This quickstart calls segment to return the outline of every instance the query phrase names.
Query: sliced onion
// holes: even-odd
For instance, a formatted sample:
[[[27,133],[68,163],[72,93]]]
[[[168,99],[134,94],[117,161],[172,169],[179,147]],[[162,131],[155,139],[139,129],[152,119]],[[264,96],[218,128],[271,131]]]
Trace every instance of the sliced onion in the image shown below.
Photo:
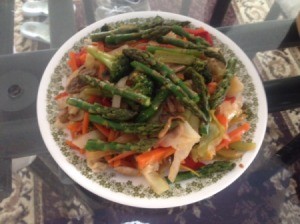
[[[137,141],[138,139],[137,135],[131,134],[121,134],[118,138],[114,140],[114,142],[121,143],[125,143]]]
[[[127,176],[138,176],[140,174],[138,170],[134,168],[123,166],[118,166],[120,167],[116,167],[113,169],[117,171],[117,172]]]
[[[114,95],[112,99],[112,107],[116,108],[120,108],[121,102],[121,96],[117,95]]]
[[[122,54],[123,49],[125,49],[129,48],[129,46],[125,44],[126,45],[123,45],[115,49],[108,52],[106,52],[112,55],[115,55]]]
[[[170,64],[169,66],[175,73],[183,71],[186,67],[185,65]]]
[[[120,108],[121,102],[121,96],[117,95],[114,95],[112,99],[112,107],[116,108]],[[126,85],[126,81],[127,83],[128,76],[126,76],[122,78],[117,82],[116,86],[121,89],[125,87]]]
[[[84,148],[86,144],[89,139],[104,139],[101,133],[95,130],[93,131],[91,131],[85,134],[80,136],[74,140],[73,141],[74,144],[80,148]]]
[[[161,131],[159,132],[158,137],[160,139],[164,137],[170,129],[171,127],[172,121],[178,119],[184,121],[184,118],[180,116],[176,116],[174,117],[169,117],[169,118],[165,124],[165,125]]]

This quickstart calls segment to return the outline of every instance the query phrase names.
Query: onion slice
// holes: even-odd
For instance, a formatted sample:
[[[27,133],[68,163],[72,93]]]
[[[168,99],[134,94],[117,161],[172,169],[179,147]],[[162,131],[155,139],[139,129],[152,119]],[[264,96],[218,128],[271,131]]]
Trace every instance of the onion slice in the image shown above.
[[[120,108],[121,104],[121,96],[117,95],[114,95],[112,99],[112,107],[116,108]],[[128,76],[126,76],[122,78],[117,82],[116,87],[118,87],[120,89],[124,88],[126,85],[126,81],[127,83]]]

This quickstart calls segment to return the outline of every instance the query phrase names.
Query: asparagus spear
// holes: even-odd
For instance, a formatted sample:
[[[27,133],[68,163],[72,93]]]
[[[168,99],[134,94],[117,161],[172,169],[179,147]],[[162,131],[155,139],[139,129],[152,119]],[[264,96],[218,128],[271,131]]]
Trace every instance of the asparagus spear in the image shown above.
[[[213,163],[206,165],[202,167],[198,170],[195,172],[199,175],[198,176],[196,175],[192,172],[179,172],[174,182],[178,182],[190,179],[195,177],[198,178],[208,178],[212,177],[213,174],[223,172],[227,172],[233,169],[236,165],[234,162],[228,161],[217,161]]]
[[[154,116],[160,106],[166,99],[169,95],[169,91],[166,88],[162,87],[162,88],[156,95],[152,101],[151,105],[140,112],[135,120],[138,122],[145,122],[147,121]]]
[[[211,109],[214,109],[223,102],[230,85],[230,82],[235,73],[235,71],[237,60],[233,58],[229,59],[226,67],[226,71],[223,77],[223,78],[218,84],[217,88],[215,92],[210,98],[210,105]]]
[[[142,35],[142,39],[155,39],[161,36],[165,35],[171,31],[171,26],[159,26],[157,27],[156,27],[149,29],[141,31]]]
[[[203,51],[200,51],[195,49],[173,48],[168,48],[157,46],[148,46],[146,50],[154,54],[154,57],[158,57],[161,62],[177,63],[191,66],[193,68],[205,78],[205,82],[208,83],[212,81],[212,76],[209,71],[207,66],[207,62],[198,58],[199,57],[204,54]]]
[[[90,36],[91,40],[94,42],[101,41],[105,40],[106,37],[111,35],[118,34],[126,34],[131,33],[138,32],[138,27],[134,25],[125,25],[116,29],[108,31],[103,32],[93,33]]]
[[[118,34],[106,36],[105,39],[105,43],[109,45],[115,45],[123,43],[129,41],[142,39],[142,33],[138,32],[133,33],[119,34]]]
[[[136,114],[137,113],[126,109],[119,108],[105,107],[99,104],[95,103],[96,104],[91,104],[85,101],[78,98],[68,98],[67,101],[68,104],[79,108],[93,114],[99,114],[103,117],[107,119],[117,120],[120,121],[124,121],[132,119]]]
[[[189,25],[191,23],[188,21],[183,21],[169,20],[171,21],[166,21],[162,24],[170,26],[176,25],[184,27],[185,26]]]
[[[188,40],[196,44],[196,45],[205,46],[210,46],[210,45],[205,39],[192,35],[184,30],[182,27],[177,25],[173,25],[172,27],[172,31],[176,34],[182,37],[188,38],[186,39]]]
[[[211,50],[208,49],[204,51],[205,56],[210,58],[214,58],[224,63],[225,65],[226,63],[226,61],[223,55],[219,52],[218,52]]]
[[[206,46],[201,47],[189,41],[184,41],[180,39],[166,36],[162,36],[156,40],[159,41],[157,42],[164,44],[170,44],[181,48],[190,49],[205,50],[206,48]]]
[[[203,135],[207,135],[209,130],[209,122],[211,119],[209,111],[210,110],[209,108],[208,93],[204,78],[203,77],[203,76],[199,74],[196,70],[191,67],[188,67],[185,71],[185,75],[186,75],[191,78],[193,82],[193,86],[196,91],[199,95],[200,97],[199,106],[202,112],[204,113],[208,120],[207,122],[203,122],[201,123],[199,132]]]
[[[150,98],[142,94],[133,92],[130,88],[122,89],[120,89],[113,85],[112,83],[99,80],[99,79],[90,76],[84,75],[80,75],[79,77],[83,80],[90,85],[94,87],[100,88],[107,91],[112,93],[114,95],[119,95],[127,99],[129,99],[140,104],[145,106],[149,106],[151,102]]]
[[[125,133],[129,133],[144,135],[149,135],[158,134],[160,130],[164,127],[164,124],[158,123],[124,123],[116,122],[105,119],[98,115],[95,115],[91,114],[89,118],[90,118],[90,121],[99,124],[117,131],[120,131]],[[175,122],[173,122],[174,124],[175,126]]]
[[[153,18],[150,18],[150,20],[142,22],[140,23],[132,24],[130,25],[134,27],[138,30],[143,30],[155,27],[161,25],[165,22],[163,18],[159,16],[157,16]],[[117,24],[106,24],[101,27],[101,31],[104,32],[110,31],[112,30],[116,30],[123,27],[128,25],[129,24],[119,23]]]
[[[171,26],[176,25],[184,27],[185,26],[189,25],[190,23],[189,21],[185,21],[169,20],[165,20],[161,17],[159,16],[157,16],[153,18],[149,20],[151,21],[146,21],[142,23],[136,25],[138,26],[140,30],[144,30],[147,29],[152,28],[163,25],[167,26]]]
[[[115,34],[107,36],[106,35],[105,42],[106,44],[113,45],[119,44],[127,41],[143,39],[155,39],[162,35],[164,35],[170,32],[171,28],[170,26],[159,26],[157,27],[152,28],[145,30],[140,30],[139,32],[122,34]]]
[[[191,66],[196,72],[200,74],[204,77],[205,81],[206,84],[212,81],[212,75],[209,70],[208,67],[207,62],[200,60],[196,60],[191,64],[190,68]]]
[[[158,16],[155,17],[149,21],[142,22],[141,24],[137,24],[137,25],[140,30],[144,30],[152,28],[158,26],[163,25],[164,21],[164,19],[162,17]]]
[[[163,17],[157,16],[156,17],[147,19],[146,21],[130,25],[136,27],[137,30],[144,30],[152,28],[163,25],[171,26],[173,25],[186,26],[190,24],[190,22],[189,21],[185,21],[167,20],[167,21],[162,18]],[[102,26],[101,31],[104,32],[114,30],[128,26],[128,24],[116,24],[118,25],[104,24],[106,25]]]
[[[186,65],[191,65],[196,59],[196,57],[192,55],[189,55],[181,53],[174,52],[161,50],[157,50],[156,52],[155,50],[154,56],[156,59],[158,61],[162,63],[167,63]]]
[[[139,62],[135,61],[134,60],[131,64],[136,70],[141,71],[148,75],[164,86],[173,93],[176,97],[181,103],[192,111],[196,116],[205,121],[207,121],[207,119],[205,115],[198,107],[196,103],[185,95],[180,87],[176,85],[168,79],[156,71]]]
[[[114,151],[120,153],[127,151],[134,151],[140,153],[140,152],[144,152],[150,149],[157,140],[158,139],[144,139],[137,142],[131,143],[126,143],[108,142],[104,142],[98,139],[89,139],[86,144],[85,149],[89,151]]]
[[[184,94],[196,102],[200,100],[199,99],[198,95],[176,76],[176,74],[169,67],[155,59],[151,53],[145,51],[137,50],[139,49],[134,49],[130,48],[132,49],[124,49],[123,52],[125,55],[133,60],[146,64],[158,71],[163,75],[169,78],[174,83],[179,86],[183,91]]]
[[[185,70],[185,74],[192,79],[193,83],[193,86],[197,93],[201,96],[200,99],[200,103],[205,113],[207,113],[209,112],[208,95],[207,87],[206,86],[205,81],[202,75],[197,72],[196,70],[191,67],[189,67]]]
[[[197,57],[201,57],[199,56],[203,55],[203,51],[202,51],[195,49],[176,48],[170,48],[158,46],[157,46],[152,45],[147,47],[147,51],[148,51],[153,54],[158,50],[171,52],[184,54],[187,55],[191,55]]]
[[[176,38],[175,38],[164,36],[161,37],[156,40],[160,43],[166,44],[170,44],[181,48],[192,49],[196,49],[202,51],[206,57],[215,58],[220,61],[224,63],[226,63],[226,62],[222,54],[218,52],[212,50],[208,48],[206,47],[208,46],[197,45],[189,41],[184,41],[180,39]]]

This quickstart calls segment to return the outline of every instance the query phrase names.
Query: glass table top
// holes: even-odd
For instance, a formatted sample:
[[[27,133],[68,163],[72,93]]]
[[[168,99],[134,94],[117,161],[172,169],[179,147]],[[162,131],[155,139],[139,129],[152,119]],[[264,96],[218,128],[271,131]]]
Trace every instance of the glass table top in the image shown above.
[[[300,41],[297,26],[297,15],[300,8],[298,1],[263,0],[259,1],[233,0],[229,1],[188,0],[184,1],[134,0],[50,0],[46,1],[4,0],[0,2],[0,75],[0,223],[185,223],[300,223],[300,129],[300,87]],[[126,12],[160,10],[189,16],[212,25],[229,37],[243,49],[255,66],[263,82],[268,100],[268,122],[263,144],[255,160],[242,176],[226,189],[207,199],[189,205],[166,209],[149,209],[135,208],[110,202],[87,191],[68,177],[53,160],[46,148],[39,132],[36,115],[36,99],[39,82],[47,64],[59,47],[71,36],[91,23],[106,17]]]

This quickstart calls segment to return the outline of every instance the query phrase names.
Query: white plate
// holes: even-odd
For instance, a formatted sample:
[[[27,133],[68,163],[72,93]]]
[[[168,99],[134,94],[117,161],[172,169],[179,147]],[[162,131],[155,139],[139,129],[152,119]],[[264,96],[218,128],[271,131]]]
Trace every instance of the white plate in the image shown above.
[[[267,119],[267,106],[265,94],[261,81],[252,63],[241,49],[230,39],[212,27],[194,19],[180,15],[163,12],[146,11],[123,14],[107,18],[90,25],[73,36],[58,50],[49,63],[42,78],[39,88],[37,105],[38,121],[41,133],[48,150],[59,165],[72,179],[83,187],[99,196],[115,202],[131,206],[149,208],[163,208],[179,206],[188,204],[205,199],[219,192],[231,184],[244,172],[254,159],[258,152],[265,134]],[[78,49],[83,43],[84,38],[94,31],[106,24],[138,18],[143,18],[154,17],[158,15],[166,19],[183,20],[189,20],[193,26],[199,27],[203,27],[214,36],[214,40],[217,46],[220,46],[226,58],[235,57],[239,59],[238,66],[238,75],[242,80],[245,85],[245,101],[252,113],[250,121],[253,128],[249,133],[247,138],[255,142],[257,146],[255,150],[246,153],[233,170],[223,175],[219,175],[207,180],[203,180],[195,179],[178,184],[172,186],[170,190],[161,196],[155,195],[141,178],[128,178],[112,172],[106,172],[98,175],[94,174],[88,169],[84,160],[76,156],[64,143],[64,138],[61,131],[57,130],[53,124],[57,111],[53,97],[61,90],[61,85],[62,77],[70,72],[66,64],[67,56],[67,52],[73,49]],[[243,168],[238,165],[243,163]]]

